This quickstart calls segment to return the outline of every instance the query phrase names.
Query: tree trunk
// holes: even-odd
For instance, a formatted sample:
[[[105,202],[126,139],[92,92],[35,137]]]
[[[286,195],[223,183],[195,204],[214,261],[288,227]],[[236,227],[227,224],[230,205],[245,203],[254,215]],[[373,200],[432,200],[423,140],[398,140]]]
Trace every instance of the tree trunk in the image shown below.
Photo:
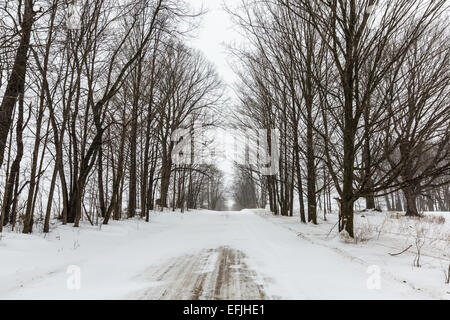
[[[160,192],[161,206],[163,207],[167,207],[168,196],[170,181],[172,165],[171,153],[170,155],[170,152],[168,156],[163,156],[162,161],[161,175]]]
[[[11,171],[9,175],[8,180],[5,187],[5,193],[2,206],[2,214],[0,228],[0,232],[2,228],[12,220],[10,216],[11,207],[15,188],[15,182],[19,180],[17,178],[20,171],[20,166],[21,160],[23,156],[23,141],[22,137],[23,129],[23,109],[24,105],[23,96],[22,94],[19,101],[18,115],[18,119],[16,127],[16,132],[17,150],[15,159],[11,167]]]
[[[105,194],[103,180],[103,149],[101,145],[98,152],[99,153],[97,161],[97,169],[98,189],[98,194],[100,213],[102,218],[105,218],[106,214],[106,209]]]
[[[434,201],[433,196],[431,192],[430,191],[427,195],[427,202],[428,210],[432,212],[433,210],[434,212]]]
[[[317,211],[316,188],[316,177],[315,158],[314,135],[313,131],[314,127],[313,113],[314,95],[312,79],[313,75],[312,67],[313,63],[313,43],[314,41],[311,30],[308,30],[306,38],[307,43],[306,48],[307,51],[306,56],[306,64],[305,91],[304,93],[306,110],[306,149],[307,183],[308,214],[308,222],[312,222],[313,224],[317,224]],[[311,27],[308,24],[308,29]]]
[[[415,217],[420,216],[417,207],[417,200],[418,194],[412,189],[414,188],[407,186],[409,187],[404,188],[403,191],[406,201],[406,216],[408,216]]]
[[[396,207],[396,211],[403,211],[403,208],[401,199],[398,191],[396,192],[395,193],[395,199]]]
[[[130,218],[134,217],[136,212],[136,201],[137,179],[137,157],[136,153],[137,151],[135,147],[131,147],[130,150],[130,162],[129,189],[128,200],[127,217]],[[130,146],[136,146],[137,142],[137,134],[138,102],[136,97],[133,105],[131,127]],[[135,96],[139,96],[138,95],[135,91]]]
[[[28,62],[28,53],[32,27],[34,23],[33,2],[32,0],[26,0],[21,25],[21,39],[17,50],[13,67],[3,98],[0,108],[0,167],[3,163],[4,155],[7,138],[11,127],[13,110],[19,95],[19,94],[24,92],[25,79]]]
[[[41,138],[41,133],[42,123],[44,108],[44,93],[42,89],[41,95],[38,118],[36,124],[35,141],[32,159],[30,177],[30,185],[27,199],[27,203],[24,221],[23,233],[32,233],[32,224],[33,216],[34,212],[33,207],[35,191],[38,183],[37,178],[37,174],[40,174],[37,167],[38,163],[39,153]]]
[[[353,109],[352,105],[353,101],[353,89],[346,91],[345,112],[344,142],[343,181],[341,210],[340,225],[339,232],[346,230],[350,237],[354,238],[353,227],[353,216],[354,210],[353,206],[354,202],[353,186],[354,172],[354,134],[353,113]],[[352,70],[348,71],[352,73]]]
[[[370,210],[371,209],[375,209],[376,205],[375,207],[375,199],[373,194],[370,195],[365,197],[366,205],[366,209]]]
[[[44,228],[43,232],[48,234],[49,230],[49,226],[51,215],[51,211],[53,199],[54,192],[56,183],[57,175],[58,170],[57,170],[56,166],[55,166],[51,181],[50,190],[48,198],[46,212],[44,224]]]
[[[308,111],[308,116],[307,137],[307,182],[308,214],[308,222],[312,222],[313,224],[317,224],[316,191],[316,182],[315,161],[313,141],[312,115]]]
[[[299,135],[294,132],[294,137],[297,136],[295,140],[295,163],[297,179],[297,183],[299,202],[300,217],[302,223],[306,223],[305,209],[304,205],[303,192],[302,177],[301,173],[300,154],[300,149],[298,143],[298,136]]]
[[[392,211],[392,208],[391,203],[389,199],[389,197],[387,194],[385,197],[386,207],[387,205],[387,211]]]

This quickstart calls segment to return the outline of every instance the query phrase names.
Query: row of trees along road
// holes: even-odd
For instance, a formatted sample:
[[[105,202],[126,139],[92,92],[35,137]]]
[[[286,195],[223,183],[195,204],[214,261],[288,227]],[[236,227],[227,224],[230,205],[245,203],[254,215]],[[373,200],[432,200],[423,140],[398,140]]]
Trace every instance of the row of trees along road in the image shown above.
[[[49,232],[52,216],[59,217],[64,224],[71,223],[78,228],[81,219],[87,219],[91,223],[107,223],[111,219],[139,215],[149,220],[149,213],[157,201],[160,206],[177,208],[196,207],[204,204],[203,198],[212,206],[210,189],[204,187],[207,180],[217,180],[218,171],[214,166],[192,163],[181,166],[172,163],[172,155],[176,141],[171,140],[172,133],[179,127],[191,128],[198,118],[208,127],[218,124],[214,110],[222,96],[221,83],[212,66],[196,51],[185,44],[186,35],[196,28],[200,12],[192,12],[184,1],[164,0],[102,0],[94,1],[78,0],[80,29],[67,28],[68,7],[73,1],[51,0],[0,1],[0,100],[1,230],[6,224],[30,234],[35,225],[42,226],[44,232]],[[214,190],[216,198],[223,193]]]
[[[247,46],[233,48],[240,81],[236,88],[239,98],[239,107],[236,112],[235,127],[260,129],[279,130],[279,173],[275,176],[263,176],[254,168],[243,167],[238,170],[248,170],[246,175],[239,174],[241,185],[259,194],[248,198],[251,203],[260,198],[259,206],[265,206],[266,194],[272,212],[283,215],[293,215],[293,201],[297,201],[302,222],[317,223],[318,208],[330,211],[333,193],[337,193],[341,204],[339,229],[353,237],[354,203],[361,198],[365,198],[367,209],[374,209],[378,198],[386,199],[389,207],[402,208],[399,192],[403,194],[407,216],[418,216],[417,200],[428,199],[431,209],[436,201],[440,209],[449,211],[450,145],[449,6],[446,0],[427,1],[417,0],[316,0],[261,0],[257,1],[243,1],[240,10],[229,10],[249,41]]]

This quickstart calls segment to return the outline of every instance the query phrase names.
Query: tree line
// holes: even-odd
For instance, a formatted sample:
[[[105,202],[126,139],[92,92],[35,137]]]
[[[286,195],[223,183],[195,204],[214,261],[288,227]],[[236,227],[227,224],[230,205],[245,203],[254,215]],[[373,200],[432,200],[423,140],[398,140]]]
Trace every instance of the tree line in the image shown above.
[[[149,220],[149,213],[155,206],[186,209],[203,206],[211,208],[223,206],[223,186],[220,182],[220,172],[214,165],[193,162],[182,165],[173,164],[172,155],[177,152],[173,132],[180,127],[192,130],[199,120],[203,125],[195,129],[200,132],[218,124],[217,107],[222,98],[222,84],[213,66],[198,51],[186,45],[186,37],[197,27],[202,11],[195,12],[183,1],[165,0],[87,1],[43,0],[1,1],[0,8],[0,155],[1,177],[0,183],[1,215],[0,231],[8,225],[29,234],[37,224],[48,233],[53,216],[78,228],[81,220],[106,224],[112,219],[116,220],[138,216]],[[77,5],[79,17],[67,9]],[[193,148],[198,148],[199,141],[192,141]]]
[[[267,202],[274,214],[293,215],[295,200],[300,212],[301,221],[316,224],[318,211],[330,212],[334,193],[340,205],[339,231],[345,231],[353,238],[353,223],[355,204],[359,199],[365,199],[366,209],[374,209],[382,199],[389,210],[405,210],[407,216],[419,216],[419,210],[450,210],[450,149],[449,4],[444,0],[431,1],[411,0],[315,0],[262,0],[258,1],[242,1],[241,8],[228,10],[248,40],[247,46],[232,47],[239,81],[236,90],[239,102],[235,112],[234,126],[243,130],[253,128],[255,136],[260,128],[279,132],[278,149],[269,151],[279,153],[279,172],[275,175],[263,176],[257,166],[242,165],[237,169],[236,184],[248,192],[244,199],[238,190],[235,199],[242,206],[266,206]],[[259,157],[253,145],[254,156]]]

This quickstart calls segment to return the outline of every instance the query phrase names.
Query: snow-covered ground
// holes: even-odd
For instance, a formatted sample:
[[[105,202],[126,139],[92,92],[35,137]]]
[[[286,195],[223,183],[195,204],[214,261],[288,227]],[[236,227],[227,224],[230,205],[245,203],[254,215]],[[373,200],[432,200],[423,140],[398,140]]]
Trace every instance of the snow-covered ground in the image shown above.
[[[443,225],[436,222],[426,223],[426,229],[416,225],[416,220],[400,219],[385,213],[368,213],[357,218],[358,234],[361,241],[357,243],[344,243],[337,237],[335,228],[330,232],[335,222],[335,216],[331,215],[318,226],[298,224],[298,217],[275,217],[262,210],[245,210],[240,212],[193,211],[185,214],[169,212],[151,214],[151,224],[137,219],[112,223],[101,228],[84,225],[78,229],[67,226],[59,226],[46,236],[37,234],[29,235],[7,232],[0,237],[0,299],[231,299],[414,299],[450,299],[450,286],[444,283],[444,270],[449,265],[449,217]],[[422,250],[421,267],[412,267],[416,249],[414,241],[423,236],[426,240]],[[400,252],[411,244],[415,246],[397,257],[388,254]]]
[[[306,224],[299,224],[299,217],[286,217],[274,216],[263,210],[254,210],[259,216],[292,232],[296,233],[298,237],[313,244],[328,248],[349,260],[368,268],[368,272],[380,271],[382,292],[387,293],[382,284],[394,281],[402,283],[421,294],[423,298],[427,296],[433,299],[445,299],[450,300],[450,284],[446,283],[450,270],[450,212],[424,212],[426,218],[418,219],[405,217],[404,213],[390,212],[363,212],[355,214],[355,233],[356,239],[350,243],[344,243],[338,234],[337,221],[337,215],[333,214],[327,216],[327,221],[320,217],[318,225]]]

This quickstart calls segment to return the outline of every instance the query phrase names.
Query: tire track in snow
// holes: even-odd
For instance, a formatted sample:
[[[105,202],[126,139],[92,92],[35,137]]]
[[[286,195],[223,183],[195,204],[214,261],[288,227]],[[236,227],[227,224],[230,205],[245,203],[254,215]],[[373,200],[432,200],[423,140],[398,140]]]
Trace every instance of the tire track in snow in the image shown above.
[[[163,299],[197,300],[214,300],[247,299],[256,300],[268,298],[262,284],[257,283],[257,274],[246,265],[244,252],[228,247],[220,247],[215,249],[203,250],[199,254],[182,256],[170,260],[162,265],[150,267],[138,276],[138,280],[148,282],[149,287],[129,295],[127,298],[134,299],[156,300]]]

